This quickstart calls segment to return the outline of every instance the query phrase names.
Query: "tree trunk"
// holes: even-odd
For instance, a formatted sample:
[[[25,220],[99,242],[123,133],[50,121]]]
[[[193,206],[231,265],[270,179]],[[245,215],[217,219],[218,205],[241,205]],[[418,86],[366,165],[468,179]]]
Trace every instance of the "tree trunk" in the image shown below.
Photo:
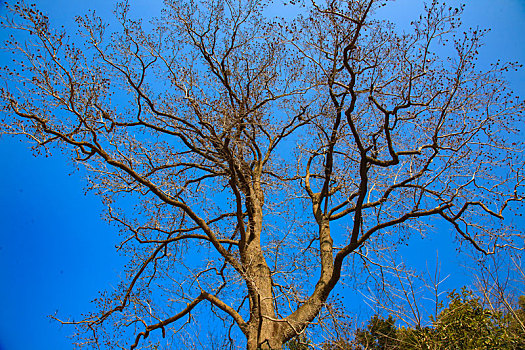
[[[262,325],[258,330],[255,326],[252,333],[251,331],[247,342],[247,350],[281,350],[283,347],[283,333],[281,328],[277,322],[268,320],[263,320]]]
[[[260,173],[249,192],[253,195],[249,197],[247,205],[251,207],[252,211],[247,234],[247,244],[246,244],[242,263],[246,270],[246,281],[249,292],[250,308],[250,318],[247,335],[247,349],[252,350],[263,349],[267,350],[282,349],[284,338],[284,329],[280,322],[274,321],[277,317],[275,313],[275,308],[273,294],[273,286],[271,273],[263,253],[260,241],[263,224],[263,213],[262,208],[264,201],[263,193],[260,187]]]

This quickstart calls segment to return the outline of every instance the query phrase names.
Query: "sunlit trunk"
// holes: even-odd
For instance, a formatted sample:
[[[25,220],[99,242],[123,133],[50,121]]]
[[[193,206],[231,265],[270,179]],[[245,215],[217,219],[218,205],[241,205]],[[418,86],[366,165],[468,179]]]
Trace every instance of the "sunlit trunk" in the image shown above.
[[[263,254],[260,241],[263,227],[263,217],[262,206],[264,201],[262,192],[257,183],[251,190],[256,195],[250,199],[250,204],[253,210],[250,225],[248,232],[248,241],[245,250],[243,264],[246,269],[247,285],[250,292],[250,322],[249,331],[247,337],[247,349],[251,350],[264,349],[282,349],[283,341],[283,327],[276,320],[275,308],[272,288],[272,280],[270,270]]]
[[[267,321],[263,321],[261,329],[254,329],[254,333],[253,331],[248,338],[247,345],[247,350],[279,350],[283,348],[283,338],[282,331],[277,322]]]

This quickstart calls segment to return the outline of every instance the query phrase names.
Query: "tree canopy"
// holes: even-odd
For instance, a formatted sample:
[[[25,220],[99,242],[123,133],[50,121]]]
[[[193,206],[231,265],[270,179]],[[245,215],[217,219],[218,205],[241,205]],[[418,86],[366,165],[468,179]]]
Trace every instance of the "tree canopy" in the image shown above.
[[[331,316],[326,310],[328,299],[349,264],[378,264],[385,250],[390,251],[413,235],[426,231],[434,219],[443,221],[455,230],[458,241],[484,256],[506,249],[523,248],[523,231],[504,218],[520,208],[523,198],[523,140],[517,138],[525,104],[509,91],[502,74],[520,66],[516,63],[498,63],[486,68],[475,65],[485,31],[461,28],[462,7],[451,7],[433,0],[405,32],[374,15],[387,0],[334,0],[322,4],[307,1],[294,19],[273,18],[265,12],[272,3],[258,0],[202,1],[166,1],[163,13],[148,25],[130,17],[126,0],[116,6],[116,24],[110,25],[93,13],[76,18],[81,33],[74,37],[50,25],[48,17],[35,7],[19,2],[6,4],[10,12],[2,24],[14,33],[7,43],[14,63],[2,69],[0,132],[28,137],[41,152],[58,149],[87,170],[88,188],[99,195],[107,207],[106,218],[122,227],[122,242],[118,249],[130,258],[122,282],[115,291],[102,294],[94,311],[77,320],[59,320],[78,327],[78,345],[96,347],[156,347],[166,337],[178,336],[204,303],[210,306],[212,315],[222,320],[231,344],[243,333],[247,349],[277,349],[311,325]]]

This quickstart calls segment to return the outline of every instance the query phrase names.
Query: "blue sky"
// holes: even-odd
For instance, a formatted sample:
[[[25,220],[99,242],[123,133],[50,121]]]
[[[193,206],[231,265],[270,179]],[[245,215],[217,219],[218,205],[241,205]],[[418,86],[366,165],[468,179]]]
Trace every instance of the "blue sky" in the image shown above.
[[[99,199],[83,190],[82,172],[75,172],[70,162],[57,152],[51,157],[34,157],[26,140],[3,136],[0,139],[0,279],[0,350],[54,349],[65,350],[73,348],[66,336],[72,331],[50,320],[47,315],[60,311],[61,315],[78,315],[91,310],[90,300],[94,299],[99,291],[110,288],[118,282],[119,268],[123,262],[114,249],[117,239],[117,230],[101,219],[102,207]],[[479,26],[493,29],[480,56],[487,61],[505,60],[525,62],[525,0],[474,0],[467,6],[465,22],[472,26]],[[72,27],[74,15],[84,13],[88,8],[95,9],[100,16],[110,16],[114,1],[38,0],[39,7],[49,13],[53,24]],[[416,13],[418,0],[399,0],[389,16],[409,23],[411,15]],[[443,274],[454,272],[457,261],[454,256],[455,252],[451,245],[443,245],[440,252]],[[161,1],[132,0],[132,8],[145,17],[157,13]],[[417,242],[419,248],[409,260],[422,261],[436,249],[436,241]],[[521,71],[509,77],[512,87],[520,96],[525,97],[525,73]],[[449,284],[456,287],[469,282],[464,275],[454,275]],[[5,65],[5,57],[0,57],[0,62]],[[2,4],[1,13],[6,13]]]

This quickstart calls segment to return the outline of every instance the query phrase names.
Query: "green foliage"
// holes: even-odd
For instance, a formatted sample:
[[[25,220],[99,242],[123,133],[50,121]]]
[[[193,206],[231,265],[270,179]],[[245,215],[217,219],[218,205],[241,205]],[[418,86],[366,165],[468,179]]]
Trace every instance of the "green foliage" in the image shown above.
[[[519,308],[508,313],[504,313],[485,308],[480,301],[473,293],[463,288],[460,292],[452,291],[448,296],[448,304],[435,319],[430,316],[431,326],[422,328],[399,327],[395,326],[395,319],[391,316],[385,319],[375,314],[368,322],[366,329],[358,329],[355,333],[355,341],[351,342],[342,339],[338,339],[323,345],[322,350],[457,350],[521,350],[525,349],[525,296],[519,297]]]
[[[525,295],[519,296],[518,305],[518,309],[505,315],[508,322],[508,330],[513,337],[514,341],[514,349],[525,349]]]
[[[322,349],[323,350],[352,350],[357,349],[353,346],[351,342],[350,342],[345,339],[339,339],[323,344]]]
[[[391,350],[398,349],[397,333],[397,329],[395,325],[395,319],[390,315],[386,320],[377,315],[374,315],[369,322],[366,330],[357,330],[356,335],[357,343],[361,345],[366,349],[375,350]]]
[[[398,339],[399,349],[416,350],[435,350],[435,338],[436,334],[434,329],[431,327],[418,328],[416,329],[405,327],[400,327],[398,330]]]
[[[309,350],[313,349],[311,345],[312,344],[310,340],[303,334],[301,334],[289,340],[285,345],[285,349],[288,350]]]
[[[437,348],[448,349],[511,349],[512,337],[505,326],[502,314],[485,308],[481,304],[478,298],[473,297],[472,292],[462,289],[461,293],[453,292],[449,294],[449,306],[440,313],[434,323],[434,344],[438,345]]]

